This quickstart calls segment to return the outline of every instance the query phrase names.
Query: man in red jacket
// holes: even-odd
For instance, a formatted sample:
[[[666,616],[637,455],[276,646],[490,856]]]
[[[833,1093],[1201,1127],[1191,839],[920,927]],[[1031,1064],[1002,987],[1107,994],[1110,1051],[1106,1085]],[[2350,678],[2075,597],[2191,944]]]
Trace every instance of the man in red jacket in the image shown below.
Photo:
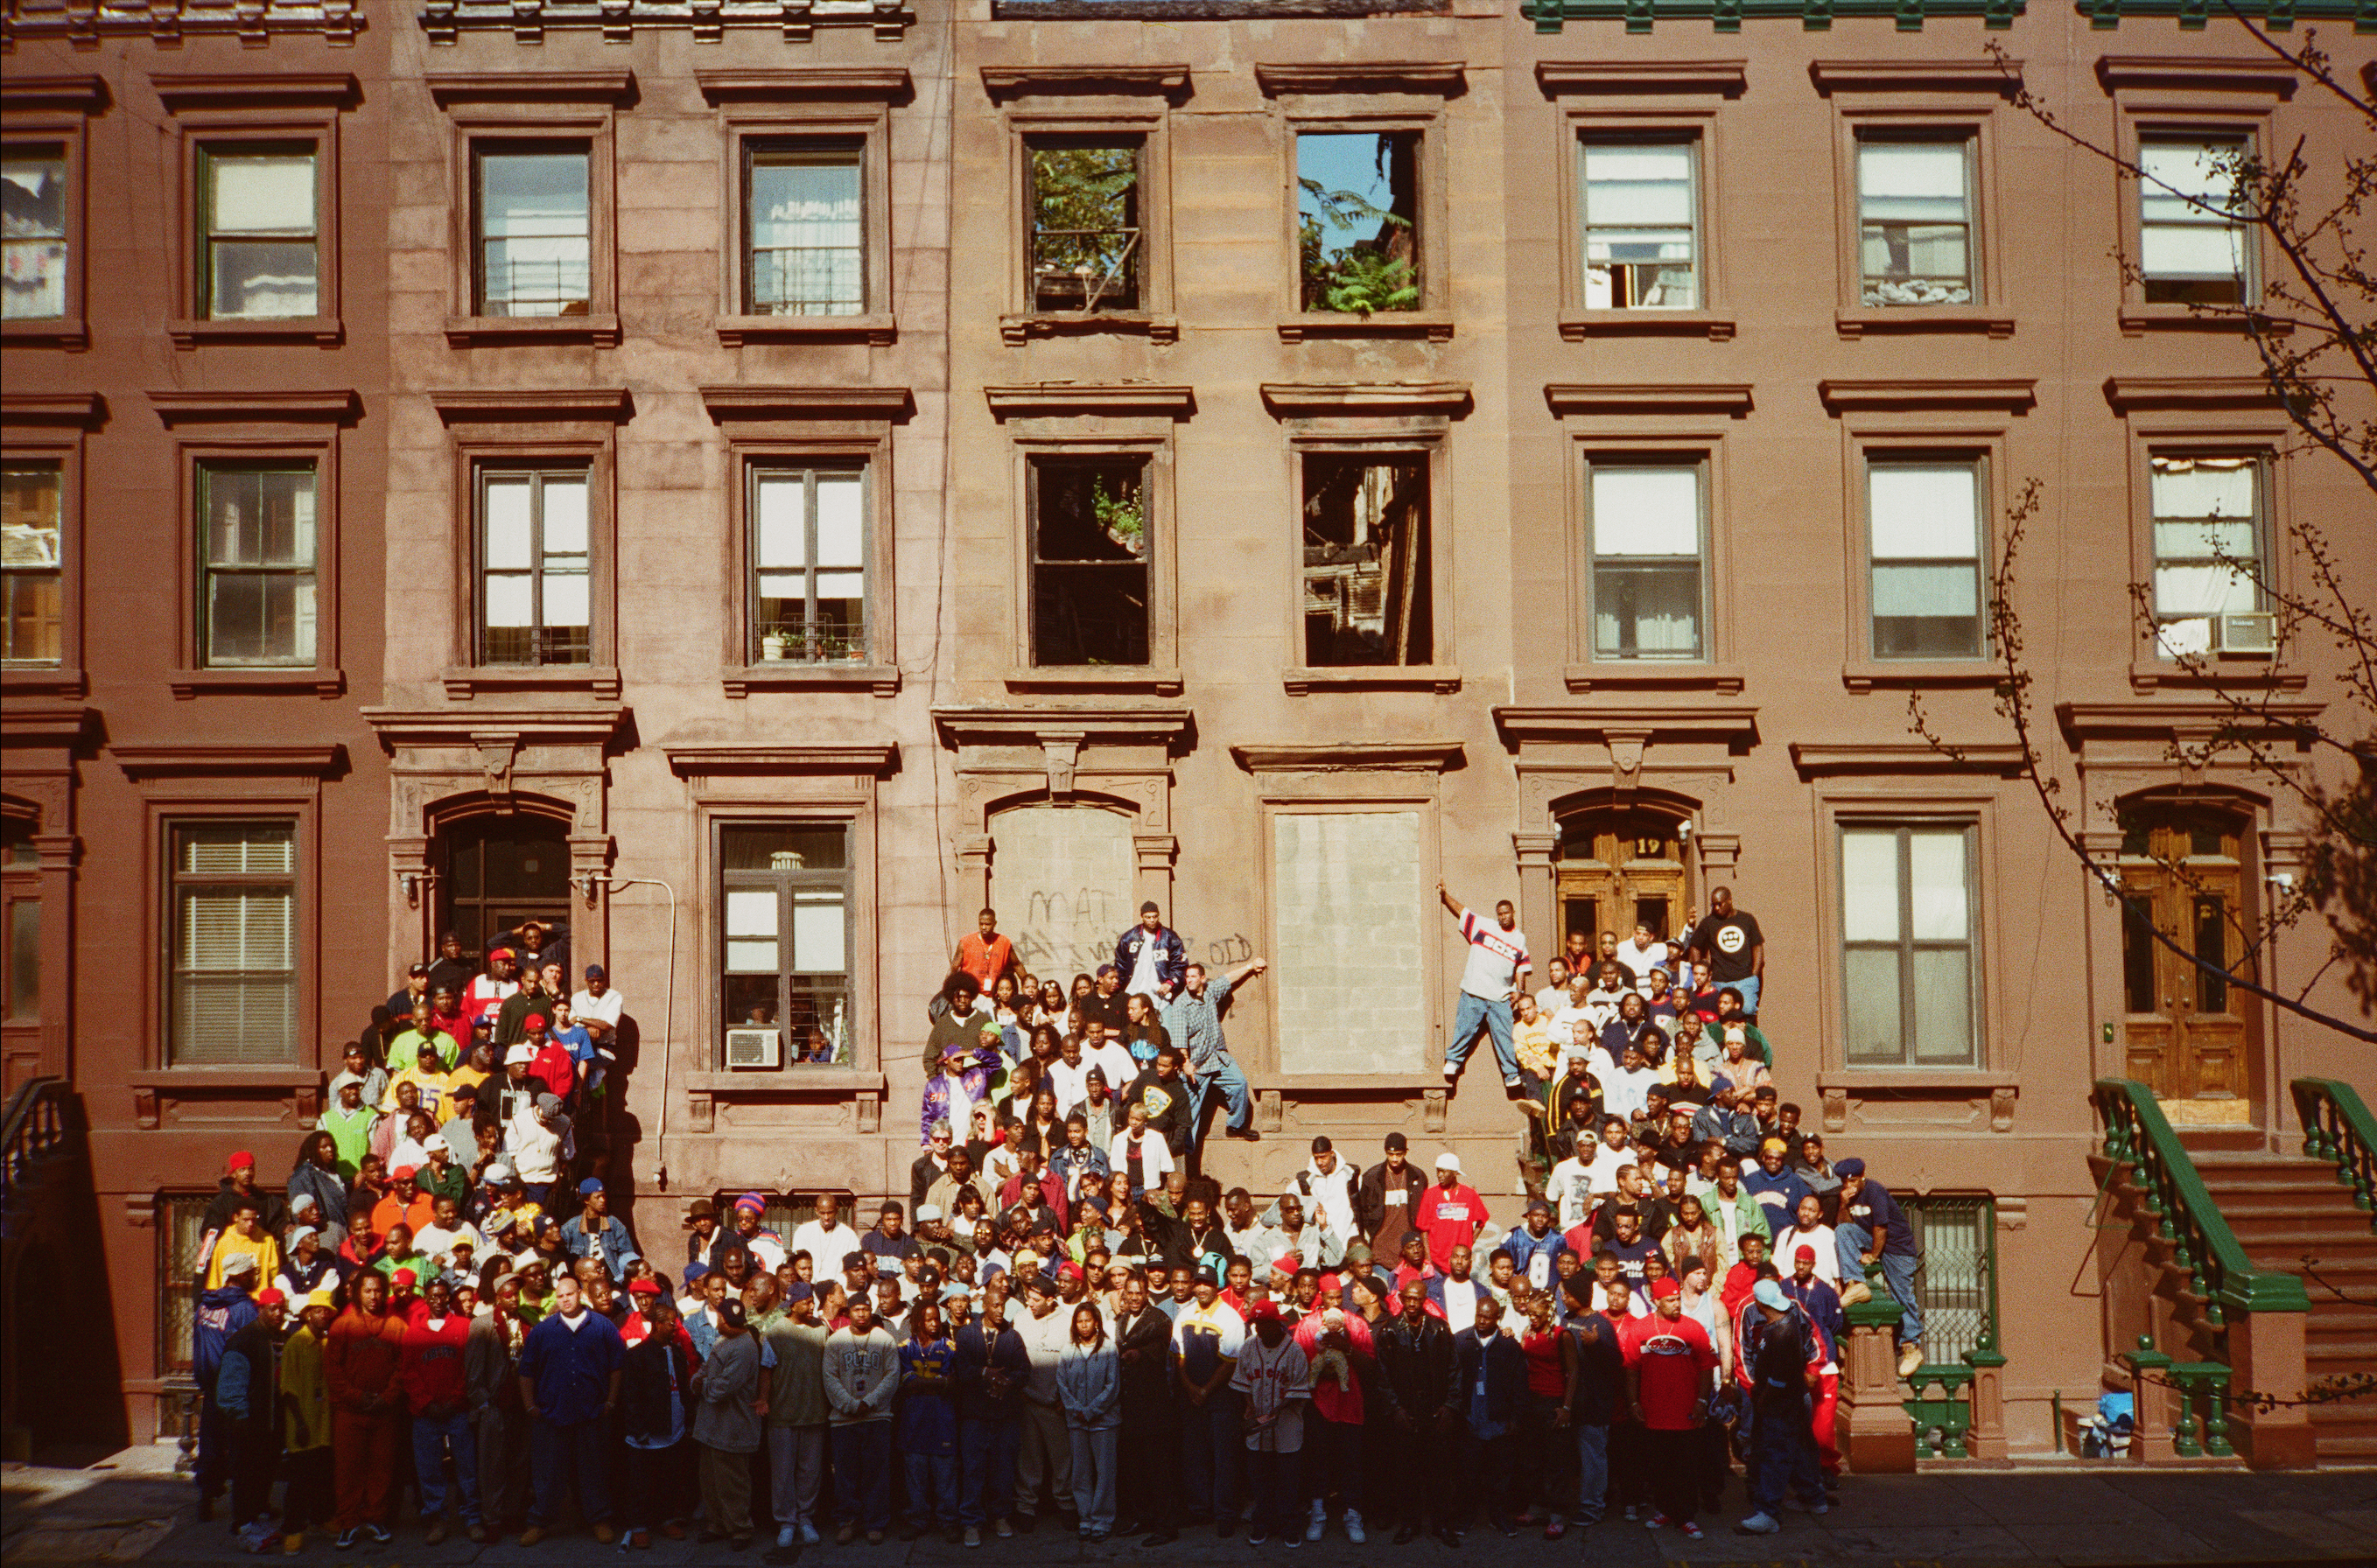
[[[352,1306],[332,1324],[325,1348],[324,1373],[332,1408],[332,1434],[340,1550],[350,1550],[367,1535],[376,1544],[388,1542],[397,1437],[402,1408],[398,1381],[405,1324],[386,1313],[386,1280],[374,1269],[355,1276]]]
[[[1448,1149],[1435,1158],[1438,1183],[1424,1194],[1414,1223],[1427,1235],[1430,1259],[1441,1265],[1457,1247],[1469,1247],[1490,1215],[1477,1191],[1463,1182],[1460,1158]]]
[[[428,1544],[436,1545],[446,1539],[444,1461],[450,1449],[458,1479],[460,1515],[472,1541],[486,1540],[479,1495],[474,1436],[471,1426],[464,1360],[471,1320],[453,1309],[449,1288],[443,1277],[432,1275],[423,1293],[422,1309],[408,1324],[402,1336],[399,1382],[411,1414],[413,1457]]]

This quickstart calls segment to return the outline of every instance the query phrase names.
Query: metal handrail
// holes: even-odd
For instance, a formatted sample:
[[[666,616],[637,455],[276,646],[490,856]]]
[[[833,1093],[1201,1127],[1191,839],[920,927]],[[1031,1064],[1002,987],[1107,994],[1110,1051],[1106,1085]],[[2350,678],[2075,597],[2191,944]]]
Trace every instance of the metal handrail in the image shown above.
[[[2226,1326],[2226,1313],[2309,1312],[2309,1302],[2302,1280],[2295,1275],[2255,1268],[2212,1197],[2149,1087],[2132,1079],[2098,1078],[2090,1098],[2105,1126],[2104,1153],[2109,1160],[2132,1167],[2145,1194],[2145,1206],[2173,1251],[2173,1263],[2190,1273],[2194,1295],[2204,1302],[2206,1320],[2216,1330]]]
[[[2304,1077],[2292,1080],[2289,1087],[2304,1133],[2303,1154],[2310,1158],[2333,1160],[2338,1182],[2352,1188],[2357,1206],[2371,1213],[2371,1227],[2377,1230],[2377,1122],[2355,1087],[2339,1080]]]

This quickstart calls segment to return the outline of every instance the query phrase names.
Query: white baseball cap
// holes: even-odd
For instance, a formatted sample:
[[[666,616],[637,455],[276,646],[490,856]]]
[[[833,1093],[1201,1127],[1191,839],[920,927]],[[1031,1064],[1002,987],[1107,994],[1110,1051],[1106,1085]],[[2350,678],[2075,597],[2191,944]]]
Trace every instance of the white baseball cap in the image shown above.
[[[1459,1158],[1454,1152],[1448,1150],[1439,1154],[1434,1162],[1434,1168],[1439,1170],[1450,1170],[1457,1171],[1462,1169]]]

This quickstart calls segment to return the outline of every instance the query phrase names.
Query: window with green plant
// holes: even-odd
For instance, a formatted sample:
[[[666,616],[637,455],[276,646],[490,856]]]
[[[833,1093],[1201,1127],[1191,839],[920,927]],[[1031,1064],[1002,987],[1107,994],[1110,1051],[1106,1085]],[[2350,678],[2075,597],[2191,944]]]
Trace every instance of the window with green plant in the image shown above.
[[[1031,661],[1034,666],[1146,665],[1151,659],[1151,534],[1144,458],[1117,457],[1095,458],[1035,458],[1031,483]]]
[[[1027,260],[1032,307],[1034,312],[1134,311],[1141,309],[1145,233],[1140,199],[1144,146],[1142,138],[1057,137],[1028,140],[1030,253]]]
[[[1307,454],[1303,460],[1302,553],[1305,662],[1309,668],[1427,664],[1433,653],[1427,460],[1423,454]]]
[[[1301,307],[1306,311],[1364,315],[1419,309],[1424,296],[1418,190],[1421,135],[1418,131],[1344,132],[1299,132],[1296,146]]]

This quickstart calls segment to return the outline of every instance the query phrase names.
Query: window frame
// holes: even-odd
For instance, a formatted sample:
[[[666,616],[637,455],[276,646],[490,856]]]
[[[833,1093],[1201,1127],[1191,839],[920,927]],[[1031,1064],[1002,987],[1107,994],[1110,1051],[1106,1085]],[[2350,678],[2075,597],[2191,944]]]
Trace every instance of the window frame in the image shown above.
[[[1626,133],[1578,127],[1572,139],[1576,154],[1573,170],[1576,208],[1579,313],[1612,319],[1647,315],[1690,315],[1706,314],[1711,269],[1708,257],[1706,180],[1703,172],[1703,137],[1697,129],[1664,135],[1640,128]],[[1594,149],[1681,148],[1689,164],[1690,244],[1695,303],[1690,307],[1638,306],[1591,306],[1582,302],[1589,291],[1592,233],[1595,226],[1589,194],[1588,164]]]
[[[7,424],[5,409],[0,409],[0,466],[55,465],[60,474],[58,568],[60,610],[59,659],[55,664],[16,663],[0,665],[0,691],[11,695],[43,694],[79,695],[86,683],[82,669],[82,619],[80,612],[83,469],[83,433]]]
[[[2165,67],[2141,80],[2119,76],[2108,85],[2114,107],[2116,162],[2110,171],[2118,246],[2143,268],[2142,186],[2120,164],[2136,166],[2144,142],[2186,138],[2241,140],[2261,159],[2272,158],[2275,105],[2267,100],[2290,92],[2293,77],[2286,74],[2284,89],[2269,80],[2248,84],[2221,75],[2215,61],[2200,75],[2188,61],[2137,62]],[[2208,313],[2180,303],[2147,302],[2141,278],[2120,275],[2118,324],[2124,337],[2169,330],[2244,333],[2244,312],[2261,303],[2259,290],[2278,266],[2267,237],[2257,225],[2247,224],[2245,295],[2239,307],[2215,307]]]
[[[1908,410],[1845,409],[1838,416],[1842,450],[1845,623],[1842,683],[1848,692],[1867,692],[1878,686],[1973,687],[1993,685],[2001,676],[1989,638],[1987,597],[2002,546],[2007,476],[2016,472],[2009,428],[2003,418],[1944,403]],[[1982,653],[1969,658],[1874,657],[1872,650],[1868,464],[1876,457],[1909,461],[1976,459],[1980,462]]]
[[[317,650],[320,616],[320,528],[323,475],[317,461],[303,457],[250,457],[233,459],[217,457],[197,458],[193,471],[200,543],[195,549],[197,575],[194,588],[193,612],[197,621],[196,665],[211,671],[267,670],[279,671],[313,668],[319,659],[245,661],[218,660],[213,653],[212,587],[217,575],[250,570],[259,575],[310,578],[315,588]],[[316,519],[313,560],[304,564],[282,567],[218,565],[206,543],[211,526],[210,493],[217,480],[242,473],[293,473],[302,471],[311,475]]]
[[[595,520],[596,478],[591,461],[482,462],[473,465],[471,520],[471,667],[501,671],[587,671],[597,663],[595,642],[595,602],[599,530]],[[583,660],[537,659],[502,662],[489,657],[489,625],[486,621],[489,563],[487,499],[491,478],[528,478],[531,482],[531,565],[526,569],[537,620],[530,628],[533,639],[544,633],[541,609],[546,576],[555,575],[545,564],[543,490],[551,480],[583,480],[587,494],[587,533],[586,576],[588,596],[587,652]]]
[[[1023,544],[1026,576],[1021,609],[1024,618],[1025,668],[1033,670],[1061,670],[1077,667],[1052,661],[1043,663],[1036,659],[1036,614],[1038,575],[1042,567],[1108,567],[1118,573],[1131,569],[1132,561],[1090,561],[1044,557],[1040,549],[1042,476],[1047,472],[1099,467],[1137,469],[1144,528],[1154,529],[1152,459],[1147,454],[1129,451],[1076,451],[1039,454],[1028,459],[1023,525]],[[1094,667],[1137,671],[1155,665],[1155,560],[1162,542],[1160,537],[1150,537],[1138,564],[1146,574],[1148,659],[1137,664],[1115,663]]]
[[[710,885],[717,896],[711,952],[715,979],[710,999],[715,1019],[705,1070],[765,1080],[767,1074],[728,1067],[724,1053],[724,1032],[739,1026],[731,1019],[726,999],[727,893],[771,885],[778,893],[780,950],[776,972],[779,1009],[798,971],[787,968],[781,945],[791,939],[783,917],[799,887],[835,885],[843,895],[845,963],[842,973],[848,1029],[848,1059],[818,1063],[795,1063],[781,1015],[778,1024],[782,1053],[777,1072],[849,1070],[865,1065],[859,1054],[862,1036],[857,960],[860,926],[860,836],[856,821],[847,813],[804,811],[753,816],[723,810],[710,815],[705,824]],[[845,862],[840,872],[730,872],[723,864],[723,839],[728,831],[742,828],[836,829],[844,835]]]
[[[1859,584],[1863,590],[1863,659],[1876,666],[1969,665],[1991,661],[1995,654],[1989,608],[1994,557],[1991,528],[1992,469],[1988,453],[1953,445],[1933,448],[1921,445],[1878,447],[1869,444],[1860,449],[1857,465],[1858,524],[1856,535],[1862,568]],[[1884,654],[1877,645],[1874,605],[1874,573],[1881,563],[1948,562],[1953,557],[1878,556],[1874,553],[1871,479],[1875,468],[1966,468],[1973,470],[1975,504],[1975,612],[1977,646],[1970,654]]]
[[[2254,457],[2260,458],[2257,503],[2264,563],[2275,596],[2292,596],[2296,569],[2290,551],[2277,547],[2292,504],[2295,466],[2276,459],[2293,433],[2281,410],[2226,410],[2214,413],[2179,410],[2131,411],[2127,419],[2130,453],[2130,583],[2151,583],[2155,559],[2151,459],[2156,457]],[[2162,687],[2264,686],[2291,691],[2304,689],[2307,673],[2282,657],[2211,655],[2198,674],[2162,654],[2159,639],[2132,609],[2127,615],[2132,690],[2144,694]]]
[[[1586,452],[1583,457],[1579,536],[1581,617],[1576,635],[1583,662],[1642,671],[1690,670],[1716,662],[1714,614],[1713,507],[1715,454],[1711,450],[1667,453]],[[1696,480],[1699,648],[1690,656],[1672,658],[1613,655],[1600,649],[1598,633],[1600,555],[1594,546],[1593,480],[1598,469],[1671,469],[1689,467]],[[1623,560],[1655,558],[1615,557]]]
[[[1357,96],[1304,101],[1310,106],[1277,111],[1283,171],[1283,279],[1278,332],[1283,342],[1297,342],[1315,338],[1421,338],[1432,343],[1449,342],[1455,334],[1447,165],[1448,117],[1441,108],[1418,109],[1406,96]],[[1365,135],[1397,133],[1416,134],[1415,203],[1417,214],[1420,298],[1416,309],[1370,314],[1308,310],[1304,307],[1300,237],[1299,141],[1303,135]]]
[[[858,270],[860,293],[856,311],[815,313],[819,320],[852,320],[871,314],[877,303],[875,276],[881,248],[869,232],[868,216],[881,200],[869,169],[866,140],[863,133],[854,137],[743,136],[737,138],[741,179],[737,214],[742,226],[737,247],[742,275],[738,314],[754,317],[783,315],[798,319],[812,313],[776,313],[757,311],[754,274],[755,251],[751,242],[753,178],[762,157],[787,155],[844,158],[858,175]]]
[[[170,674],[174,697],[186,700],[207,691],[272,690],[333,695],[344,689],[340,657],[339,572],[340,448],[336,424],[309,434],[270,433],[271,410],[257,409],[253,434],[213,435],[177,442],[180,631],[178,668]],[[211,665],[207,662],[205,612],[199,600],[207,576],[203,471],[210,465],[258,465],[279,461],[310,462],[316,470],[316,652],[310,663],[263,666]]]
[[[1009,208],[1015,229],[1009,250],[1007,308],[999,322],[1003,341],[1014,348],[1041,336],[1110,333],[1146,335],[1153,342],[1177,342],[1178,328],[1175,301],[1167,109],[1129,107],[1138,100],[1114,97],[1104,109],[1068,112],[1010,109],[1001,114],[1009,171]],[[1140,140],[1141,299],[1136,310],[1076,312],[1038,310],[1032,280],[1033,197],[1032,143],[1048,138],[1100,138]]]
[[[781,662],[820,671],[865,667],[874,661],[877,594],[874,569],[878,528],[875,517],[876,474],[864,457],[836,458],[791,453],[778,454],[772,461],[746,449],[735,455],[741,492],[738,522],[740,576],[737,622],[741,630],[740,664],[747,668],[765,668],[756,614],[759,597],[757,581],[763,568],[758,559],[758,484],[761,475],[771,470],[809,475],[804,490],[806,566],[800,568],[808,577],[807,604],[816,603],[815,574],[822,568],[816,559],[816,474],[856,472],[860,476],[861,568],[866,573],[865,620],[854,659]]]
[[[306,922],[311,903],[306,886],[312,849],[311,822],[304,815],[260,802],[257,807],[221,806],[197,813],[176,806],[159,816],[160,893],[158,917],[163,938],[157,948],[160,977],[156,1063],[160,1069],[172,1072],[270,1071],[305,1065],[311,1051],[312,991]],[[179,968],[179,893],[185,874],[178,871],[174,852],[178,834],[185,828],[208,826],[286,826],[290,835],[292,869],[286,876],[257,874],[254,885],[287,884],[291,914],[291,1004],[293,1016],[289,1054],[273,1060],[209,1063],[177,1059],[173,1044],[178,1024],[173,995]],[[223,881],[221,875],[198,878],[209,885]]]
[[[1458,601],[1454,597],[1454,548],[1449,421],[1438,417],[1389,421],[1326,418],[1309,422],[1286,435],[1285,593],[1287,665],[1282,679],[1290,695],[1341,689],[1412,689],[1441,694],[1459,689],[1461,675],[1458,656]],[[1305,464],[1312,456],[1418,459],[1426,464],[1429,543],[1427,563],[1429,576],[1431,646],[1429,660],[1418,664],[1308,665],[1303,602],[1305,574],[1301,547]]]
[[[200,317],[219,326],[290,319],[281,317],[225,316],[215,314],[214,296],[220,279],[221,246],[227,242],[251,237],[245,232],[222,230],[219,225],[214,172],[219,162],[225,158],[280,156],[302,157],[310,162],[316,204],[314,230],[301,238],[314,249],[318,304],[321,261],[320,208],[322,151],[318,143],[309,141],[230,140],[204,137],[195,148],[197,187],[193,209],[198,220],[193,244],[193,258],[198,272],[193,282],[192,307]]]
[[[333,89],[295,80],[286,97],[265,89],[255,106],[238,110],[184,110],[172,115],[178,140],[178,200],[170,256],[173,269],[173,315],[166,327],[175,348],[189,351],[209,342],[309,342],[333,348],[344,341],[341,291],[341,109],[352,89],[352,78],[340,77]],[[315,144],[316,181],[317,312],[309,317],[213,318],[201,291],[207,262],[205,163],[209,154],[226,149],[282,146],[310,140]],[[180,98],[168,93],[169,107]]]
[[[619,690],[616,647],[615,566],[616,563],[615,420],[569,409],[544,420],[527,407],[498,411],[490,424],[456,436],[452,443],[452,575],[449,604],[452,628],[442,682],[448,697],[464,700],[490,693],[528,690],[581,690],[600,698],[615,698]],[[479,475],[482,468],[558,469],[581,466],[589,474],[590,660],[579,665],[488,665],[476,662],[480,656],[479,579],[482,521],[479,511]]]
[[[87,255],[88,116],[80,113],[12,113],[0,137],[0,153],[25,157],[36,149],[56,148],[65,166],[62,227],[66,254],[63,273],[61,315],[52,317],[0,319],[0,341],[13,347],[42,345],[77,349],[88,347],[85,285]]]
[[[767,342],[862,341],[872,347],[890,347],[898,331],[891,207],[891,105],[910,93],[906,72],[829,81],[802,71],[746,73],[697,71],[703,94],[718,106],[720,202],[730,230],[719,249],[718,292],[713,329],[722,347]],[[743,193],[747,143],[836,140],[862,141],[862,229],[866,299],[862,314],[847,316],[763,316],[744,314],[743,259],[747,250],[747,209]]]
[[[1725,521],[1731,491],[1726,419],[1711,420],[1661,410],[1657,432],[1638,434],[1644,422],[1637,414],[1568,416],[1560,537],[1556,545],[1564,574],[1567,614],[1562,682],[1570,692],[1583,693],[1599,689],[1668,689],[1738,693],[1747,678],[1738,662],[1732,626],[1733,593]],[[1607,659],[1597,657],[1592,618],[1594,602],[1590,493],[1591,473],[1595,465],[1662,466],[1699,465],[1702,471],[1702,649],[1699,659]]]
[[[1673,336],[1730,340],[1738,329],[1726,285],[1728,271],[1720,206],[1714,198],[1726,156],[1719,108],[1740,89],[1731,83],[1685,96],[1642,81],[1602,82],[1603,63],[1594,64],[1595,82],[1588,89],[1572,83],[1547,83],[1547,93],[1588,90],[1594,95],[1589,108],[1562,103],[1555,108],[1561,262],[1559,332],[1564,340],[1577,343],[1597,336]],[[1699,267],[1699,304],[1692,310],[1595,309],[1586,307],[1583,149],[1586,144],[1666,143],[1677,141],[1691,143],[1695,162],[1694,228]]]
[[[2162,518],[2153,500],[2153,464],[2156,458],[2240,459],[2248,462],[2252,479],[2253,504],[2251,517],[2255,564],[2261,578],[2254,583],[2255,612],[2269,612],[2276,575],[2271,497],[2275,454],[2268,448],[2244,444],[2223,446],[2195,444],[2179,448],[2163,443],[2149,443],[2146,453],[2145,503],[2147,515],[2147,574],[2144,577],[2155,627],[2148,644],[2154,658],[2175,670],[2180,667],[2179,656],[2165,652],[2159,630],[2167,620],[2211,618],[2164,614],[2155,576],[2165,561],[2155,532]],[[2204,656],[2216,664],[2225,660],[2219,649],[2206,649]],[[2171,557],[2175,560],[2211,560],[2207,557]],[[2267,663],[2269,655],[2257,658]]]
[[[1178,589],[1175,454],[1169,419],[1163,419],[1163,434],[1132,434],[1129,427],[1155,422],[1118,418],[1105,422],[1111,428],[1105,434],[1032,434],[1012,438],[1016,527],[1010,530],[1015,592],[1012,597],[1009,688],[1081,687],[1178,689],[1180,682],[1177,597]],[[1152,539],[1147,557],[1149,576],[1149,661],[1141,665],[1042,665],[1033,663],[1032,597],[1034,592],[1037,513],[1036,475],[1042,462],[1135,461],[1143,464],[1142,495]]]
[[[2135,140],[2132,160],[2143,170],[2144,156],[2148,148],[2179,146],[2214,148],[2225,144],[2238,148],[2244,159],[2255,158],[2260,152],[2259,137],[2252,130],[2231,125],[2216,130],[2169,124],[2158,117],[2152,123],[2125,125]],[[2138,279],[2124,279],[2124,303],[2162,307],[2176,304],[2186,309],[2186,302],[2149,301],[2143,296],[2152,279],[2145,270],[2145,246],[2147,184],[2143,174],[2127,182],[2129,197],[2125,244],[2133,246]],[[2261,301],[2261,230],[2249,219],[2231,220],[2241,237],[2240,247],[2239,299],[2231,304],[2214,303],[2210,308],[2245,311]]]
[[[2009,291],[1999,216],[2007,207],[2000,198],[1996,118],[1989,105],[1978,104],[1965,110],[1919,105],[1847,108],[1837,113],[1835,139],[1836,235],[1839,300],[1835,315],[1836,332],[1844,339],[1892,333],[1980,333],[1995,339],[2015,333],[2014,303]],[[1970,303],[1924,305],[1865,305],[1863,299],[1861,146],[1866,142],[1936,142],[1963,140],[1966,151],[1968,255],[1975,277]]]
[[[1843,997],[1841,1049],[1844,1063],[1850,1068],[1965,1070],[1979,1066],[1988,1059],[1982,1032],[1986,1016],[1980,942],[1978,824],[1944,816],[1895,821],[1871,817],[1835,823],[1834,836],[1834,871],[1844,901],[1836,912]],[[1900,934],[1894,945],[1900,965],[1900,1036],[1902,1054],[1897,1060],[1881,1061],[1853,1056],[1845,1032],[1853,1008],[1845,1004],[1856,992],[1849,960],[1853,952],[1878,947],[1878,943],[1854,943],[1845,933],[1845,842],[1852,834],[1870,835],[1893,832],[1896,837]],[[1922,1061],[1905,1053],[1913,1038],[1917,1009],[1914,957],[1921,952],[1950,950],[1964,947],[1971,988],[1970,1028],[1974,1044],[1970,1057],[1964,1061]],[[1950,830],[1958,831],[1964,850],[1967,936],[1959,944],[1912,935],[1912,868],[1907,848],[1914,835],[1942,837]]]
[[[449,166],[450,301],[444,328],[449,347],[465,347],[542,341],[579,342],[615,348],[620,340],[617,284],[615,113],[606,103],[574,102],[554,111],[525,105],[448,111],[451,147]],[[588,309],[584,315],[544,316],[486,315],[480,314],[479,157],[485,151],[532,150],[545,145],[584,150],[588,168]]]

